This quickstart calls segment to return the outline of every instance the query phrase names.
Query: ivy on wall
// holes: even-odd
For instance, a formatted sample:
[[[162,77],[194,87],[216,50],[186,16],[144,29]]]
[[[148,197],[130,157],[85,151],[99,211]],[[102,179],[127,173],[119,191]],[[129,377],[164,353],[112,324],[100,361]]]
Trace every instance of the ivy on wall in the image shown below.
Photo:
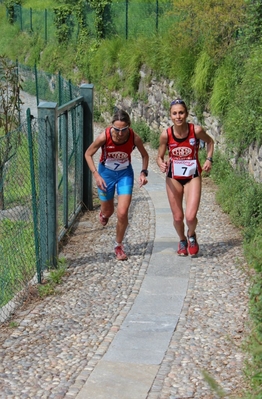
[[[70,6],[65,5],[61,5],[61,6],[54,7],[54,13],[55,15],[54,22],[56,29],[56,35],[59,43],[67,44],[70,38],[71,34],[71,29],[70,16],[72,12],[72,10]]]
[[[105,36],[105,20],[104,15],[106,11],[107,6],[111,4],[113,0],[87,0],[87,1],[94,10],[95,12],[95,25],[97,37],[98,40],[104,38]]]
[[[15,5],[21,5],[21,0],[5,0],[4,3],[5,7],[6,6],[8,13],[8,19],[9,23],[13,24],[15,21]]]

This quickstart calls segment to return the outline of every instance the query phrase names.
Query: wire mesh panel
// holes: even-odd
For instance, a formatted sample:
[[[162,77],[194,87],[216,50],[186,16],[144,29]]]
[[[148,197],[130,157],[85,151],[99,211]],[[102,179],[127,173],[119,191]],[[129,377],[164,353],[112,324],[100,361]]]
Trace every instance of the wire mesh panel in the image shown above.
[[[79,87],[72,84],[70,80],[63,78],[61,74],[53,74],[39,70],[35,66],[34,68],[23,65],[18,62],[18,72],[21,77],[23,91],[35,96],[37,105],[42,101],[50,101],[55,102],[59,105],[64,104],[79,96],[80,91]]]
[[[83,183],[83,110],[82,103],[79,103],[60,115],[59,118],[58,153],[58,221],[59,237],[61,238],[79,210],[82,205],[83,193],[82,191]]]
[[[0,129],[0,322],[5,321],[30,292],[31,282],[42,282],[43,271],[50,267],[56,267],[58,259],[58,244],[75,220],[83,206],[84,200],[84,156],[84,145],[88,145],[93,136],[92,121],[93,105],[93,85],[83,84],[80,88],[71,86],[59,76],[59,85],[62,90],[61,101],[74,96],[79,92],[83,94],[58,107],[57,102],[45,101],[38,105],[38,117],[34,117],[28,108],[26,114],[26,121],[16,130],[5,135]],[[89,172],[85,172],[87,185],[91,188],[85,193],[87,207],[92,206],[92,180]]]
[[[105,36],[110,37],[117,35],[123,38],[136,38],[140,36],[151,36],[157,33],[163,33],[170,28],[174,22],[174,10],[173,1],[169,0],[152,0],[148,1],[128,0],[124,0],[122,1],[110,3],[110,8],[106,9],[104,14],[105,28]]]
[[[27,126],[26,123],[21,126],[19,130],[12,132],[5,136],[0,138],[0,166],[1,170],[0,179],[0,286],[0,322],[6,319],[10,314],[18,302],[20,302],[27,294],[26,288],[31,279],[36,275],[36,267],[37,261],[35,247],[35,235],[33,219],[31,175],[30,168],[30,158],[27,134]],[[36,168],[37,166],[37,159],[34,160]]]
[[[150,36],[158,33],[162,34],[175,24],[177,19],[175,12],[175,4],[173,0],[123,0],[119,1],[114,1],[105,7],[103,13],[103,22],[99,29],[103,29],[102,38],[109,38],[115,35],[123,38],[136,38],[141,35],[146,36]],[[31,32],[36,32],[48,42],[57,40],[57,32],[54,21],[55,18],[53,10],[46,10],[42,11],[24,8],[19,5],[14,5],[14,21],[19,25],[21,30],[25,30]],[[83,12],[84,24],[87,28],[89,37],[97,37],[98,33],[96,23],[97,22],[95,10],[86,2]],[[68,43],[77,43],[79,35],[79,24],[73,11],[65,23],[65,26],[68,30]]]

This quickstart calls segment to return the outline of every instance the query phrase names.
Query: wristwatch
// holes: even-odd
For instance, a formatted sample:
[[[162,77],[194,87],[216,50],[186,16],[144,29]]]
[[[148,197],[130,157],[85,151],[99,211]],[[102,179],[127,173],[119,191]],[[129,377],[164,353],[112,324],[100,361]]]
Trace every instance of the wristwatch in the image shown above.
[[[148,174],[148,170],[144,169],[140,171],[142,172],[140,173],[143,173],[147,178]]]
[[[213,162],[213,158],[211,157],[207,157],[206,160],[209,160],[212,164]]]

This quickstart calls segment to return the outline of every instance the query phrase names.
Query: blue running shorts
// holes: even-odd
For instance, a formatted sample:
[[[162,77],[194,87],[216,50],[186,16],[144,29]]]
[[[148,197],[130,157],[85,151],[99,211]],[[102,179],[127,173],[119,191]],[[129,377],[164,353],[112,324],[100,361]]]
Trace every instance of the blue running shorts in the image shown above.
[[[105,167],[105,166],[99,162],[98,171],[101,176],[105,181],[108,189],[104,191],[98,188],[98,196],[101,201],[107,201],[113,199],[115,194],[115,188],[117,191],[117,195],[132,195],[133,188],[134,182],[134,174],[133,169],[131,163],[127,168],[123,170],[118,171],[114,171]]]

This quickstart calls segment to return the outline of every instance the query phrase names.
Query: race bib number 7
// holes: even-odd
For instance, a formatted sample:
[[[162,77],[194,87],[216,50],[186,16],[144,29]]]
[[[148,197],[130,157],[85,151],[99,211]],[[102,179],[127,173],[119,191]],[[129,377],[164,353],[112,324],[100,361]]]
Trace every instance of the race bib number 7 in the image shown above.
[[[120,170],[126,169],[129,165],[129,161],[128,159],[124,160],[121,163],[119,160],[115,159],[106,159],[105,163],[105,167],[111,170],[117,171]]]
[[[173,177],[190,177],[195,174],[197,166],[196,161],[197,160],[174,160],[173,163]]]

